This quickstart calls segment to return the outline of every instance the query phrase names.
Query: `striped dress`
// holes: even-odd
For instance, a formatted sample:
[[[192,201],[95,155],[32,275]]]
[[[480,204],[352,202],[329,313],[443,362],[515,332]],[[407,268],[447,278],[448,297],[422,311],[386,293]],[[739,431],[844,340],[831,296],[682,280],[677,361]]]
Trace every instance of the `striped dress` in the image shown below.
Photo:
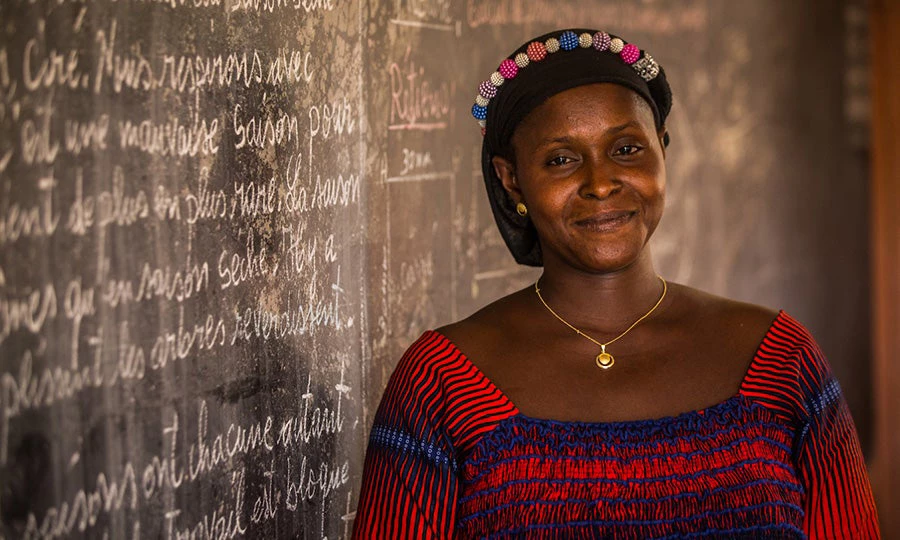
[[[768,330],[736,395],[709,408],[662,419],[605,423],[551,421],[526,416],[443,335],[429,330],[408,349],[391,377],[374,421],[366,457],[353,538],[419,539],[434,538],[880,538],[875,507],[855,428],[841,390],[818,346],[803,326],[782,311]]]

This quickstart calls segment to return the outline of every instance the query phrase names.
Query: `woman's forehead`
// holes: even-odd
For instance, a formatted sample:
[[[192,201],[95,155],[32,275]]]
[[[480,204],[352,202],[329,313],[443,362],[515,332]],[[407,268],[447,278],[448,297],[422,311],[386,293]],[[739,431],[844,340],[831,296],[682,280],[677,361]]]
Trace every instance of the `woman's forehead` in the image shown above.
[[[522,135],[545,137],[548,133],[562,128],[609,129],[618,126],[633,125],[655,131],[655,122],[653,112],[650,106],[640,95],[628,88],[614,83],[599,83],[576,87],[556,94],[530,112],[515,130],[514,140]]]

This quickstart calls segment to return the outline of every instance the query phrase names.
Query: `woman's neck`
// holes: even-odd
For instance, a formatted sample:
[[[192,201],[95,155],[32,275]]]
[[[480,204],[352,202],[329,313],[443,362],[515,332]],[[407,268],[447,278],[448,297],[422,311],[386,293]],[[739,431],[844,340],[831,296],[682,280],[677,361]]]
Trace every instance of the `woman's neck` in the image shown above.
[[[539,285],[543,299],[553,310],[571,324],[583,330],[592,330],[599,334],[617,333],[643,315],[659,300],[663,286],[653,267],[649,249],[645,249],[637,261],[628,267],[611,273],[601,274],[584,272],[553,261],[545,261],[544,272],[539,280]],[[544,309],[536,294],[534,299],[540,309]]]

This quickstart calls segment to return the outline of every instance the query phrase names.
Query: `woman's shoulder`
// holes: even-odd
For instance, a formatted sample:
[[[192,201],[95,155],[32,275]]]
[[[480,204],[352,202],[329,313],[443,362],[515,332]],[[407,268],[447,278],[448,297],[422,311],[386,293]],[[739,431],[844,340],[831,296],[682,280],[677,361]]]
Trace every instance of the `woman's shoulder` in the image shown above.
[[[501,331],[498,322],[517,300],[517,293],[513,293],[488,305],[466,318],[447,325],[425,331],[409,346],[396,365],[391,378],[395,386],[409,392],[417,392],[426,386],[453,386],[455,392],[463,391],[471,384],[481,385],[485,384],[483,372],[469,358],[470,353],[479,358],[486,345],[495,341]]]
[[[725,340],[743,341],[743,350],[753,350],[752,358],[746,368],[740,389],[741,394],[774,410],[778,415],[794,419],[805,418],[824,403],[832,401],[840,396],[840,388],[827,359],[809,330],[799,321],[783,310],[778,310],[725,298],[684,286],[675,286],[680,289],[686,305],[702,319],[717,321],[710,326],[723,334]]]
[[[392,374],[392,379],[415,380],[432,377],[448,370],[452,370],[461,364],[465,360],[463,356],[453,343],[443,334],[436,330],[425,330],[417,339],[410,344],[397,363]],[[412,386],[407,384],[406,388]]]
[[[746,339],[748,344],[756,340],[755,352],[741,385],[741,394],[767,406],[782,416],[793,418],[806,418],[810,412],[821,408],[822,404],[840,398],[840,388],[829,363],[809,329],[798,320],[783,310],[775,310],[752,304],[719,297],[693,289],[686,292],[686,297],[691,297],[711,315],[719,318],[720,324],[714,325],[731,334],[731,339]]]
[[[663,316],[678,320],[684,326],[696,328],[699,335],[704,335],[714,341],[724,341],[749,347],[755,352],[755,361],[770,359],[779,364],[780,369],[796,370],[810,368],[800,364],[822,362],[824,358],[810,331],[800,322],[782,309],[773,309],[768,307],[724,297],[681,284],[671,284],[670,289],[673,293],[673,308]]]
[[[447,439],[457,451],[466,451],[476,439],[473,434],[488,425],[516,413],[515,407],[442,331],[443,327],[435,330],[427,330],[408,347],[393,371],[384,392],[376,417],[376,425],[402,425],[423,440]]]
[[[670,317],[712,326],[719,330],[732,329],[751,336],[762,337],[776,319],[780,311],[765,306],[737,300],[718,295],[689,286],[676,283],[669,283],[672,308],[669,312]]]
[[[516,316],[523,313],[527,304],[527,295],[532,289],[527,287],[493,301],[466,318],[438,328],[434,331],[443,336],[455,346],[476,358],[484,358],[479,352],[488,348],[499,340],[505,339],[510,334],[521,330],[520,317]]]
[[[695,321],[716,321],[710,325],[718,331],[757,340],[757,356],[772,355],[780,360],[783,365],[791,365],[792,369],[808,369],[825,362],[824,357],[812,334],[805,325],[785,311],[723,297],[682,285],[675,285],[684,299],[681,310],[694,313]]]
[[[429,392],[449,404],[459,399],[468,399],[473,391],[488,394],[494,399],[503,397],[467,355],[474,350],[476,354],[481,350],[475,345],[480,342],[488,343],[490,339],[490,325],[479,321],[475,315],[455,323],[433,329],[426,330],[408,347],[393,370],[385,395],[393,391],[403,393],[403,399],[422,399],[425,392]]]

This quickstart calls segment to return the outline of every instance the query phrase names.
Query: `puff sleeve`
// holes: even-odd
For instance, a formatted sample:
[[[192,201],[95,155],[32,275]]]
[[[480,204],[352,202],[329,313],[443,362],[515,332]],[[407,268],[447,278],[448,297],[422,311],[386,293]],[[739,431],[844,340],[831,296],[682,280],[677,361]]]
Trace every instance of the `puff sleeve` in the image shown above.
[[[801,355],[800,386],[803,397],[804,413],[801,417],[797,456],[798,473],[805,490],[805,517],[804,528],[811,539],[826,538],[848,538],[861,539],[880,538],[876,509],[864,459],[853,420],[839,384],[820,349],[806,332],[804,346],[798,350]]]
[[[456,452],[448,434],[444,390],[440,375],[433,362],[437,344],[432,340],[422,338],[411,346],[400,361],[390,379],[375,417],[364,464],[362,484],[353,533],[353,539],[387,538],[450,539],[453,533],[458,492]]]

